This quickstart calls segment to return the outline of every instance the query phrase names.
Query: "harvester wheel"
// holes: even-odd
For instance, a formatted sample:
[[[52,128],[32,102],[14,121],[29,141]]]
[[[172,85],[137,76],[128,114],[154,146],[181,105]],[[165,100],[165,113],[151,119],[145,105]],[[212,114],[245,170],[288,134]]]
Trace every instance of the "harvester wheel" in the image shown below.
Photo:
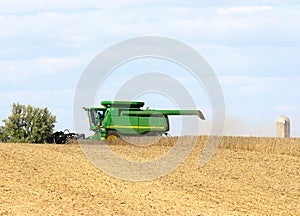
[[[120,137],[120,133],[117,131],[108,131],[107,134],[107,140],[116,140]]]

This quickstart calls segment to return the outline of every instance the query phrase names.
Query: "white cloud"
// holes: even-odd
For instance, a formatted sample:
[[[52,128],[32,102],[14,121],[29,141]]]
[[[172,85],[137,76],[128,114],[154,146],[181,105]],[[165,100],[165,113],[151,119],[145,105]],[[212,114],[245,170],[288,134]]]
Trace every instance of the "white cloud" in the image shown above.
[[[53,107],[53,105],[60,107],[68,106],[72,104],[74,93],[74,89],[58,89],[60,90],[52,89],[43,89],[38,90],[8,90],[6,91],[4,90],[0,92],[1,102],[1,107],[8,106],[14,102],[19,102],[23,104],[31,104],[37,106],[46,106]]]
[[[262,11],[263,12],[273,9],[272,8],[271,6],[244,6],[242,7],[238,7],[220,8],[216,8],[217,13],[221,13],[219,14],[223,15],[239,13],[253,13]]]
[[[221,81],[224,86],[232,86],[237,85],[239,86],[252,85],[250,86],[262,84],[263,82],[261,78],[261,77],[242,76],[236,76],[230,75],[228,76],[219,76],[220,81]]]
[[[234,7],[198,8],[190,6],[181,7],[169,5],[157,6],[145,7],[140,3],[131,7],[125,3],[121,4],[111,4],[109,8],[98,3],[95,7],[91,6],[88,10],[76,10],[66,13],[57,9],[53,11],[49,10],[41,11],[37,13],[14,15],[2,15],[0,18],[0,25],[1,29],[7,29],[0,33],[3,37],[18,35],[30,35],[67,40],[77,39],[81,42],[92,42],[98,37],[104,37],[115,36],[119,34],[125,35],[162,33],[168,35],[176,35],[189,38],[197,38],[204,41],[217,41],[220,43],[252,43],[262,39],[264,44],[271,40],[278,40],[283,41],[291,37],[295,39],[300,35],[300,29],[296,22],[290,22],[293,20],[300,20],[299,9],[295,8],[282,8],[267,6]],[[93,5],[97,3],[82,3],[83,8],[90,4]],[[77,7],[78,2],[74,2],[71,7]],[[136,1],[126,1],[131,3]],[[101,9],[99,5],[104,6]],[[238,11],[244,13],[235,13]],[[271,34],[275,31],[277,34]]]
[[[59,110],[60,105],[66,102],[62,99],[71,96],[56,89],[75,88],[77,79],[84,68],[95,54],[105,48],[121,40],[142,35],[157,35],[168,36],[186,42],[203,54],[207,59],[219,77],[230,109],[235,106],[240,105],[246,107],[252,103],[257,107],[256,112],[267,104],[274,108],[275,112],[287,112],[295,114],[300,109],[295,109],[300,100],[297,94],[298,90],[300,64],[298,60],[300,55],[300,28],[298,24],[300,20],[300,9],[294,1],[246,1],[238,2],[226,1],[222,3],[218,1],[192,1],[186,2],[179,0],[162,2],[157,0],[153,1],[142,0],[106,1],[81,1],[77,0],[53,1],[41,1],[35,0],[23,1],[10,0],[12,1],[0,1],[0,59],[1,81],[4,83],[1,88],[1,98],[4,106],[15,100],[26,103],[46,104],[59,111],[62,117],[68,110]],[[180,77],[184,83],[191,83],[187,77]],[[117,88],[122,79],[110,85]],[[246,114],[238,109],[231,112]],[[32,88],[25,87],[24,82]],[[107,94],[112,92],[104,89]]]
[[[61,1],[57,0],[45,1],[33,0],[23,1],[11,0],[9,1],[1,1],[0,4],[0,8],[1,8],[0,12],[5,13],[29,13],[39,11],[65,11],[84,10],[94,8],[101,8],[101,5],[105,6],[105,5],[104,1],[94,1],[88,0],[84,1],[76,0],[63,0]]]
[[[18,79],[30,78],[34,79],[35,76],[40,75],[52,76],[54,75],[56,76],[64,73],[68,74],[70,70],[84,66],[86,62],[78,57],[64,57],[60,58],[50,57],[39,57],[35,59],[23,60],[6,60],[0,61],[0,64],[2,80],[11,81]]]
[[[257,96],[266,92],[267,88],[265,85],[264,81],[265,80],[260,77],[240,76],[220,76],[219,78],[220,82],[224,89],[225,93],[233,95],[238,96]]]
[[[223,88],[225,92],[229,93],[236,96],[238,95],[245,96],[250,95],[257,96],[261,96],[262,100],[268,95],[268,99],[278,97],[278,99],[284,100],[292,97],[294,94],[288,95],[293,92],[296,93],[300,82],[300,75],[292,76],[284,76],[286,77],[278,76],[242,76],[234,75],[236,76],[230,75],[232,76],[220,76],[218,77]],[[299,101],[298,98],[294,98],[294,102]]]

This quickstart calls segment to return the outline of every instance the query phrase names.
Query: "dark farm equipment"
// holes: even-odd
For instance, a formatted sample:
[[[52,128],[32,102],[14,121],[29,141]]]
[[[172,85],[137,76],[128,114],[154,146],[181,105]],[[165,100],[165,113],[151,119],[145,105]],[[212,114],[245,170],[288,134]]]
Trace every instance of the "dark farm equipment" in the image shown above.
[[[66,144],[74,142],[78,139],[84,139],[85,137],[85,135],[84,134],[70,133],[71,132],[67,129],[63,130],[65,131],[58,131],[52,134],[46,139],[47,143],[62,144]]]

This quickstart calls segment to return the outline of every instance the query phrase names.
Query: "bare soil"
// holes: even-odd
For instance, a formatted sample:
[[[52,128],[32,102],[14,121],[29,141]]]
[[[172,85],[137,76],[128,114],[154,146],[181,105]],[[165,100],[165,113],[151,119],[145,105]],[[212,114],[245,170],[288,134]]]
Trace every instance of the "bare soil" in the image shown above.
[[[225,137],[221,146],[210,162],[203,167],[199,167],[199,158],[207,137],[201,137],[186,161],[167,175],[151,181],[135,182],[118,179],[108,175],[95,167],[86,157],[78,144],[61,145],[39,144],[12,144],[4,143],[0,144],[0,215],[300,215],[300,139],[284,139]],[[131,159],[138,160],[149,159],[160,156],[168,151],[176,140],[164,140],[158,145],[139,147],[118,143],[110,144],[110,148],[118,154],[122,154]]]

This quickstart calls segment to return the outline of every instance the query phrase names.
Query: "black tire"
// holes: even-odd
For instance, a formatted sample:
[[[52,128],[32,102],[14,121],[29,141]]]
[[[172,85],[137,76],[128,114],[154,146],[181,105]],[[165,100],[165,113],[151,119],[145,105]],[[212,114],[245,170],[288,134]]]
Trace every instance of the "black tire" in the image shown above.
[[[107,132],[107,136],[106,140],[116,140],[120,138],[121,136],[119,132],[114,130],[110,130],[108,131]]]

